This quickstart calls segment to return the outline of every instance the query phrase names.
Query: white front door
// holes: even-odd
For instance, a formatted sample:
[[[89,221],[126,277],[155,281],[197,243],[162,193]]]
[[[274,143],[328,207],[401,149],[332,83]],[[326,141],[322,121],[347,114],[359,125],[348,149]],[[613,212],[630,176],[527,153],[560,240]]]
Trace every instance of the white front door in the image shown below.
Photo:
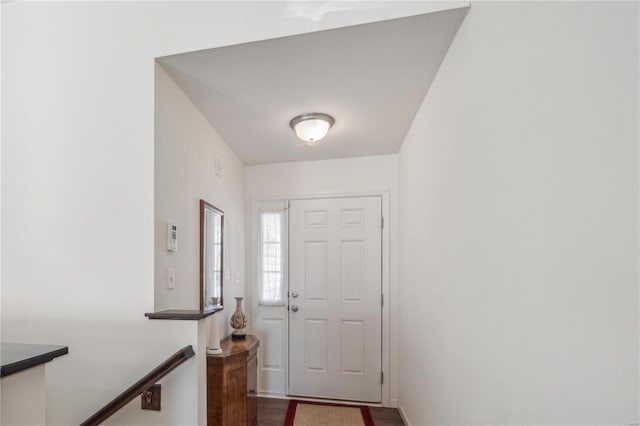
[[[381,401],[381,371],[382,327],[381,303],[382,285],[381,196],[299,200],[290,201],[289,266],[289,395],[377,402]]]

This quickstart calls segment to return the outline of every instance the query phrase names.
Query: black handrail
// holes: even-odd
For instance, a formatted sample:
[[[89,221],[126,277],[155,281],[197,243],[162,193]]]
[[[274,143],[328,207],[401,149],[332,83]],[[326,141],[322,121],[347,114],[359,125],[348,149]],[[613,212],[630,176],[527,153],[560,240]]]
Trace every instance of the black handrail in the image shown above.
[[[189,345],[181,349],[157,367],[143,377],[86,420],[79,425],[82,426],[93,426],[98,425],[104,421],[139,395],[143,394],[146,390],[178,366],[195,355],[193,348]]]

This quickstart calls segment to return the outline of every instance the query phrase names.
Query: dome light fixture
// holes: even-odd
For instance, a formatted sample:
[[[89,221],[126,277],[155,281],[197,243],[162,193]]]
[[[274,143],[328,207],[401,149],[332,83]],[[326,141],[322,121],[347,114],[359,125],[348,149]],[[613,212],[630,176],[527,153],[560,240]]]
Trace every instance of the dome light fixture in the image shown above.
[[[290,125],[296,134],[298,138],[305,142],[305,146],[311,146],[326,136],[329,130],[335,122],[334,118],[327,114],[323,113],[305,113],[295,117],[290,121]]]

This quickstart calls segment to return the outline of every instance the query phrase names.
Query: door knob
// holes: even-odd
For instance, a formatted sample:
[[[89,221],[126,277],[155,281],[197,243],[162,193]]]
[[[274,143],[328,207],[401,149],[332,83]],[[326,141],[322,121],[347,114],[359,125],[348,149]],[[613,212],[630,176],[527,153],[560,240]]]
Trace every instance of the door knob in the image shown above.
[[[299,295],[300,294],[296,291],[292,291],[291,295],[293,298],[297,298]]]
[[[293,312],[297,312],[299,308],[297,305],[293,305],[292,304],[291,309]]]

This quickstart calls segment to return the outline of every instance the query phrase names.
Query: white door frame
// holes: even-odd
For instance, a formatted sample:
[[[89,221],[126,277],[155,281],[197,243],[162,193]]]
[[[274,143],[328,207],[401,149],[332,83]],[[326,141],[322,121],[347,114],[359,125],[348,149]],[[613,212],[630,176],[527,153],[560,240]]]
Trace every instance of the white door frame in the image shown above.
[[[384,223],[382,231],[382,295],[384,302],[382,308],[382,370],[384,379],[382,386],[382,406],[395,407],[397,401],[390,401],[390,355],[391,351],[390,326],[390,282],[391,278],[390,269],[390,189],[384,190],[341,193],[325,193],[281,196],[251,197],[250,228],[249,236],[250,258],[247,281],[253,284],[249,290],[251,302],[251,312],[249,326],[252,330],[254,314],[257,310],[257,290],[256,281],[257,249],[256,245],[257,237],[257,217],[259,204],[265,202],[330,198],[345,198],[369,196],[380,196],[382,200],[382,212]],[[285,355],[284,364],[284,385],[283,394],[272,392],[259,392],[259,395],[273,397],[284,397],[289,395],[288,364],[288,332],[283,344],[283,350]],[[288,315],[284,314],[285,329],[288,330]],[[289,291],[287,278],[285,292]],[[257,387],[262,388],[259,382]],[[288,214],[287,216],[287,229],[288,227]]]

